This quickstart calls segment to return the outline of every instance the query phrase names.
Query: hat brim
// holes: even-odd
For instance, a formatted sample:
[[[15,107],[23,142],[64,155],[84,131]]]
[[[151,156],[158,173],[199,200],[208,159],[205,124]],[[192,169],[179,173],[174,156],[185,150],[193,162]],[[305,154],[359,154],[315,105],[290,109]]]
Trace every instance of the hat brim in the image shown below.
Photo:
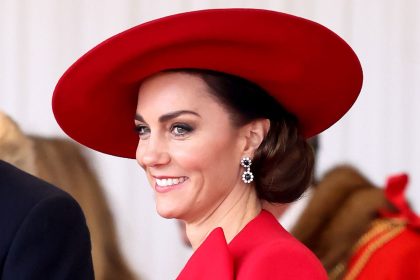
[[[336,34],[320,24],[298,17],[278,12],[256,9],[215,9],[190,12],[165,17],[142,24],[114,36],[98,45],[74,63],[63,75],[56,86],[53,97],[53,111],[58,123],[67,134],[78,142],[91,148],[109,154],[134,159],[138,138],[134,130],[134,119],[139,85],[145,78],[162,70],[186,68],[208,69],[236,75],[256,83],[277,99],[285,109],[297,117],[300,131],[305,137],[316,135],[329,127],[341,118],[354,103],[361,89],[363,76],[359,60],[351,48]]]

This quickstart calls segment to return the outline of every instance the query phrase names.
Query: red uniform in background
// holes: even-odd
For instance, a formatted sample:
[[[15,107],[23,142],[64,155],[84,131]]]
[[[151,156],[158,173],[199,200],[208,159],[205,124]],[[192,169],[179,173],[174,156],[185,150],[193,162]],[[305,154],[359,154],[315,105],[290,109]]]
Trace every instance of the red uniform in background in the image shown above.
[[[360,280],[364,279],[375,280],[398,279],[411,280],[420,279],[420,219],[410,208],[404,197],[404,191],[408,182],[408,178],[405,174],[394,176],[389,178],[385,191],[385,195],[389,202],[395,207],[395,211],[380,211],[382,218],[374,221],[370,229],[359,241],[355,247],[355,251],[349,261],[344,280],[356,279]]]

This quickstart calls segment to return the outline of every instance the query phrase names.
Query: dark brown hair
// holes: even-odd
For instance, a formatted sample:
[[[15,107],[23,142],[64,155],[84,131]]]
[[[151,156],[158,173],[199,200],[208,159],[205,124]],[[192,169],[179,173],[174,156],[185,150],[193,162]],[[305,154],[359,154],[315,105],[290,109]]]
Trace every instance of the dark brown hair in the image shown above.
[[[182,72],[197,75],[202,78],[210,89],[210,93],[222,103],[230,114],[234,126],[241,126],[257,119],[270,119],[270,125],[269,132],[255,153],[252,162],[251,170],[254,174],[254,179],[257,193],[260,198],[270,202],[285,203],[294,201],[300,197],[310,184],[313,172],[314,158],[313,151],[304,138],[298,131],[298,122],[296,118],[285,110],[277,101],[258,85],[240,77],[210,70],[194,69],[178,69],[169,71]]]

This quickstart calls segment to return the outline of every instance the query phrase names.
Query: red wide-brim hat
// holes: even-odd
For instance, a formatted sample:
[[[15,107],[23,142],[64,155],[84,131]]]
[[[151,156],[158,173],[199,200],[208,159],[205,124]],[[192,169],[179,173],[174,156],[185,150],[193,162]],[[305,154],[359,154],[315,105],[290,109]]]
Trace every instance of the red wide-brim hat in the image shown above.
[[[278,12],[258,9],[212,9],[176,14],[141,24],[114,36],[95,47],[74,63],[63,75],[55,88],[52,105],[57,122],[68,135],[80,143],[98,151],[123,157],[134,158],[138,139],[134,127],[134,123],[139,85],[147,77],[163,70],[185,68],[209,69],[236,75],[256,83],[274,97],[284,108],[297,117],[300,131],[307,138],[323,131],[339,120],[351,107],[360,92],[362,83],[362,72],[359,60],[349,45],[336,34],[320,24],[298,17]]]

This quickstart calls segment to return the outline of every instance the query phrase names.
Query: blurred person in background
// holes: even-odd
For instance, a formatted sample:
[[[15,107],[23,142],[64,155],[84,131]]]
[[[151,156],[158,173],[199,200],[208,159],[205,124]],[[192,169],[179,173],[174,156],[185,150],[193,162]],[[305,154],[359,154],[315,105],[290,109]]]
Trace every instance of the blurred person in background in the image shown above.
[[[25,134],[11,118],[0,111],[0,159],[13,165],[45,181],[58,187],[73,196],[80,205],[86,217],[86,221],[91,235],[93,265],[95,273],[95,279],[100,280],[122,279],[127,280],[136,279],[125,262],[118,245],[112,216],[101,186],[94,171],[90,167],[88,161],[77,144],[65,139],[50,137],[43,137]]]
[[[94,279],[94,275],[92,263],[90,238],[84,215],[78,203],[67,193],[54,186],[27,173],[2,159],[10,161],[21,167],[33,171],[34,167],[33,154],[25,138],[20,151],[19,144],[13,141],[14,133],[18,133],[13,123],[5,122],[6,117],[0,113],[0,278],[4,280],[29,279]]]
[[[420,219],[410,207],[404,195],[405,190],[408,186],[408,176],[404,174],[390,175],[384,187],[376,186],[371,182],[357,169],[349,165],[341,165],[331,169],[319,180],[314,179],[313,184],[298,201],[288,204],[274,204],[265,202],[263,207],[275,215],[283,226],[316,254],[323,264],[328,273],[330,279],[357,279],[361,280],[404,279],[420,279]],[[314,137],[308,140],[314,150],[316,156],[318,151],[318,138]]]

